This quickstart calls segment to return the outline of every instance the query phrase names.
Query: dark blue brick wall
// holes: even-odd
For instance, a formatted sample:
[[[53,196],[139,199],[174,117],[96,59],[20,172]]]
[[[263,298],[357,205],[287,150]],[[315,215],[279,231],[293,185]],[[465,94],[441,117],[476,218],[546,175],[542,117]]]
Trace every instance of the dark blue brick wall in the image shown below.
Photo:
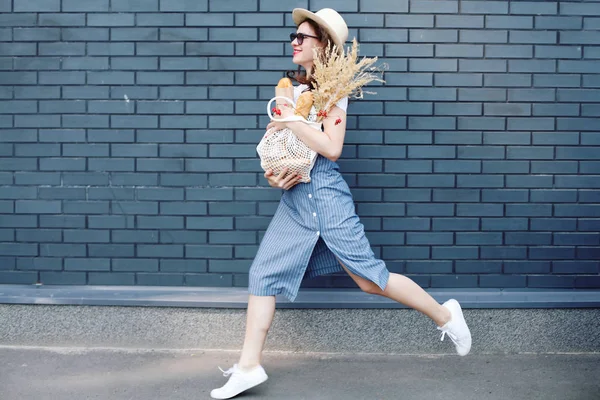
[[[385,259],[391,271],[407,274],[425,287],[599,288],[600,278],[600,1],[306,0],[0,0],[0,283],[48,284],[246,286],[247,270],[282,193],[267,187],[254,149],[268,123],[263,109],[284,69],[293,68],[286,36],[293,29],[290,8],[338,8],[350,24],[350,35],[359,38],[363,55],[378,56],[389,65],[384,84],[371,88],[379,94],[350,104],[347,138],[340,166],[350,186],[375,254]],[[346,276],[328,276],[304,283],[312,287],[354,287]]]

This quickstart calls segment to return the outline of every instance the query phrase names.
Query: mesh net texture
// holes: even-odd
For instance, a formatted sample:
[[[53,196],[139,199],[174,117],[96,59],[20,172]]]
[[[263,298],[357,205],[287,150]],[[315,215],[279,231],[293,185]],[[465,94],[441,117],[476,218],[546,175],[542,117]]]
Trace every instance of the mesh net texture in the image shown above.
[[[261,167],[266,171],[270,169],[274,175],[279,175],[286,167],[289,171],[286,175],[295,174],[301,177],[300,182],[307,183],[311,181],[310,174],[316,160],[317,153],[311,149],[294,134],[291,130],[287,128],[279,130],[272,128],[266,132],[257,147],[257,152],[261,160]],[[295,116],[292,120],[300,120],[316,129],[321,130],[321,123],[316,121],[316,113],[313,106],[307,120],[301,117]],[[281,97],[282,91],[276,91],[276,96],[269,103],[267,107],[267,112],[272,120],[274,118],[269,108],[273,102],[277,100],[279,105],[286,103],[290,103],[288,95]],[[276,119],[283,122],[286,119]],[[295,104],[290,104],[295,108]]]
[[[257,151],[261,160],[261,166],[265,171],[272,170],[274,175],[278,175],[282,172],[284,168],[288,168],[288,174],[295,174],[301,177],[300,181],[306,183],[310,182],[310,172],[316,160],[317,153],[304,144],[290,129],[286,128],[281,130],[272,129],[267,132],[257,147]]]

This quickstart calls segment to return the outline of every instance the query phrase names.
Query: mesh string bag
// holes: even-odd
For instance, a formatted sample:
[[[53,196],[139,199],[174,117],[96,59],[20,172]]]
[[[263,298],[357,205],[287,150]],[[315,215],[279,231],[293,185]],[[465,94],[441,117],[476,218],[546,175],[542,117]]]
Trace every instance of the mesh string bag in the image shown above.
[[[317,153],[311,149],[303,142],[288,128],[278,130],[271,128],[263,137],[257,147],[257,152],[261,161],[261,166],[265,171],[272,170],[274,175],[278,175],[282,172],[284,168],[288,168],[288,174],[295,174],[301,177],[300,182],[307,183],[311,181],[310,174],[316,160]],[[322,123],[316,121],[314,106],[311,110],[308,120],[300,116],[293,116],[285,118],[277,118],[272,115],[271,104],[278,99],[282,99],[289,103],[295,108],[296,104],[291,99],[281,96],[276,96],[269,101],[267,108],[267,112],[271,120],[280,122],[289,121],[301,121],[320,131]]]

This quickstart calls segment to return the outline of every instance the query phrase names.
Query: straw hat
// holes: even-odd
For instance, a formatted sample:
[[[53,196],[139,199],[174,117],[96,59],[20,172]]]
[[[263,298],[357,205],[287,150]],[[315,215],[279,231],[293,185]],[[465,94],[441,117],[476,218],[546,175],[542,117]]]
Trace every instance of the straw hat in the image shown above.
[[[295,8],[292,13],[292,17],[294,22],[297,26],[306,20],[309,19],[315,22],[323,28],[329,34],[333,41],[340,51],[343,51],[343,46],[348,37],[348,28],[342,16],[336,11],[330,8],[324,8],[314,13],[305,9]]]

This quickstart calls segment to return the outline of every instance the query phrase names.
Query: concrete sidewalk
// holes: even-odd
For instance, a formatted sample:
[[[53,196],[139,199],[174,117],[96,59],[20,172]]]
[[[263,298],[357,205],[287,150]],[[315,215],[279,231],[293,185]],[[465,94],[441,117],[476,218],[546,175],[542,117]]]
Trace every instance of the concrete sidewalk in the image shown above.
[[[600,354],[489,355],[473,354],[466,357],[435,355],[354,355],[266,353],[264,365],[270,378],[266,383],[237,398],[243,399],[330,400],[346,399],[443,400],[533,400],[600,400]],[[173,350],[158,351],[122,349],[43,348],[12,346],[0,347],[0,399],[5,400],[78,400],[91,399],[114,400],[170,400],[209,399],[209,393],[212,388],[222,385],[225,381],[217,367],[228,368],[237,360],[238,352],[225,351]]]

